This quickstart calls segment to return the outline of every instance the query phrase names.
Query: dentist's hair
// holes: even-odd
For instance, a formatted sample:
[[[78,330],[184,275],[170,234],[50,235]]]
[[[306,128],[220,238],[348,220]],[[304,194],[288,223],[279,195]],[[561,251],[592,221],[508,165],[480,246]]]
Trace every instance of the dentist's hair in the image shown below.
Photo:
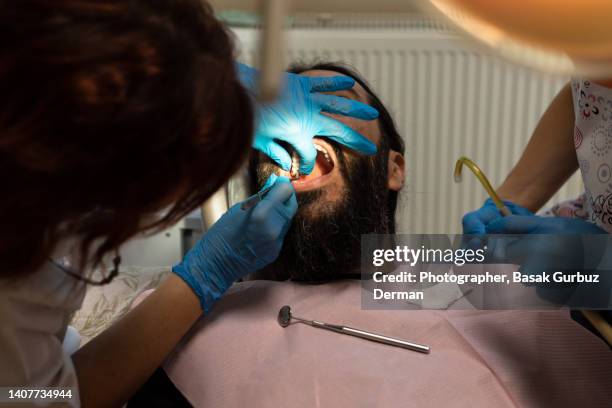
[[[52,256],[59,242],[69,239],[78,239],[83,260],[95,264],[138,232],[156,230],[170,225],[200,205],[233,174],[248,152],[253,129],[253,116],[250,101],[235,72],[233,43],[224,26],[216,20],[210,7],[202,0],[0,0],[0,226],[0,277],[18,276],[37,270]]]

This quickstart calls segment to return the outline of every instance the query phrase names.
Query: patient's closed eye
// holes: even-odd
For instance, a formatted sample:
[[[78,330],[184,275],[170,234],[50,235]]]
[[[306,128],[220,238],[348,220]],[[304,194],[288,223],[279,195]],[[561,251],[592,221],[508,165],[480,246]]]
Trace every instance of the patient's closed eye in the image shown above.
[[[357,100],[363,102],[360,97],[358,93],[354,90],[352,89],[348,89],[350,90],[345,90],[337,91],[332,93],[333,95],[342,97],[353,100]]]

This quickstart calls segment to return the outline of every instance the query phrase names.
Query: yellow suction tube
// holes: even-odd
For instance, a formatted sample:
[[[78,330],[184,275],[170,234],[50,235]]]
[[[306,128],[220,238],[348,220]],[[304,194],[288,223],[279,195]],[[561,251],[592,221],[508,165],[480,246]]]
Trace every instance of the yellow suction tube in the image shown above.
[[[462,156],[457,160],[454,172],[454,179],[458,184],[462,179],[462,168],[464,165],[470,169],[483,186],[503,216],[511,215],[511,212],[505,205],[491,185],[488,179],[482,170],[470,159],[464,156]],[[597,330],[608,343],[612,345],[612,326],[609,325],[597,311],[589,310],[581,310],[582,313],[587,319]]]
[[[462,156],[457,160],[454,172],[454,179],[458,184],[462,179],[462,169],[464,165],[470,169],[483,186],[496,206],[504,216],[511,215],[511,211],[507,208],[495,191],[484,173],[472,160],[464,156]]]

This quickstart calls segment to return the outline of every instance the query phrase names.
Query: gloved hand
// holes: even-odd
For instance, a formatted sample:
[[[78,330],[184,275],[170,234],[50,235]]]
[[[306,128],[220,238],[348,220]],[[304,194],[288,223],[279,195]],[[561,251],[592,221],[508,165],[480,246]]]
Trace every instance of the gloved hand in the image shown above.
[[[522,234],[517,236],[491,238],[488,243],[491,252],[499,251],[509,263],[520,265],[519,271],[524,275],[538,276],[545,272],[549,273],[560,272],[568,274],[579,272],[586,274],[594,273],[601,267],[600,263],[608,248],[608,239],[599,239],[591,235],[608,234],[596,225],[577,218],[512,215],[495,219],[486,225],[486,233],[491,234]],[[609,288],[602,292],[595,290],[603,288],[587,284],[581,285],[572,282],[562,283],[552,281],[544,283],[536,283],[538,295],[547,301],[568,306],[597,305],[608,305]]]
[[[351,89],[355,83],[353,79],[345,76],[323,77],[307,77],[289,73],[285,75],[285,85],[277,101],[273,104],[256,105],[256,129],[253,147],[267,155],[287,172],[291,168],[291,156],[277,141],[283,141],[289,143],[300,157],[300,173],[309,174],[313,169],[317,153],[311,139],[316,136],[324,136],[361,153],[369,155],[376,153],[376,145],[346,125],[321,113],[326,112],[344,115],[370,121],[378,117],[378,111],[365,104],[342,97],[319,93]],[[239,77],[243,85],[255,94],[258,73],[256,70],[243,64],[237,64]]]
[[[497,242],[503,242],[505,256],[515,264],[521,265],[522,269],[540,273],[544,270],[566,270],[593,269],[603,254],[603,248],[599,248],[599,242],[605,246],[607,241],[601,240],[590,240],[588,246],[586,241],[590,235],[607,234],[604,230],[593,224],[580,219],[563,217],[549,217],[512,215],[495,219],[486,225],[486,233],[491,234],[510,234],[519,236],[513,237],[498,238]],[[588,249],[588,257],[584,255]]]
[[[484,235],[486,232],[486,225],[496,220],[504,218],[496,206],[491,198],[488,198],[480,209],[466,214],[462,219],[463,229],[463,233],[467,235]],[[533,215],[533,213],[527,209],[509,201],[504,201],[504,203],[513,214],[526,216]]]
[[[606,234],[606,232],[594,224],[577,218],[559,217],[544,217],[533,215],[524,215],[520,214],[497,218],[487,223],[486,228],[486,233],[491,234],[564,234],[581,235]]]
[[[208,313],[229,287],[238,279],[258,270],[272,262],[278,257],[285,236],[290,226],[291,221],[297,210],[297,202],[294,189],[287,178],[273,175],[264,187],[275,184],[257,205],[247,210],[241,210],[241,203],[234,205],[212,227],[188,253],[182,261],[173,267],[172,271],[182,278],[193,290],[199,298],[203,310]]]

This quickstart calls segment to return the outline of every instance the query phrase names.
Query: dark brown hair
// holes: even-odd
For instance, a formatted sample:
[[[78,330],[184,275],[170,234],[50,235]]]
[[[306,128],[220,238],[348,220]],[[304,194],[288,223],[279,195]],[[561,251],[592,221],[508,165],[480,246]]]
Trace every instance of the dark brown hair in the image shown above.
[[[82,253],[95,263],[137,233],[170,225],[205,201],[237,168],[247,153],[252,132],[252,109],[247,93],[237,79],[233,61],[233,44],[225,28],[214,17],[210,8],[200,0],[21,0],[0,2],[0,229],[1,277],[15,276],[36,270],[51,256],[58,242],[74,237],[81,242]]]

